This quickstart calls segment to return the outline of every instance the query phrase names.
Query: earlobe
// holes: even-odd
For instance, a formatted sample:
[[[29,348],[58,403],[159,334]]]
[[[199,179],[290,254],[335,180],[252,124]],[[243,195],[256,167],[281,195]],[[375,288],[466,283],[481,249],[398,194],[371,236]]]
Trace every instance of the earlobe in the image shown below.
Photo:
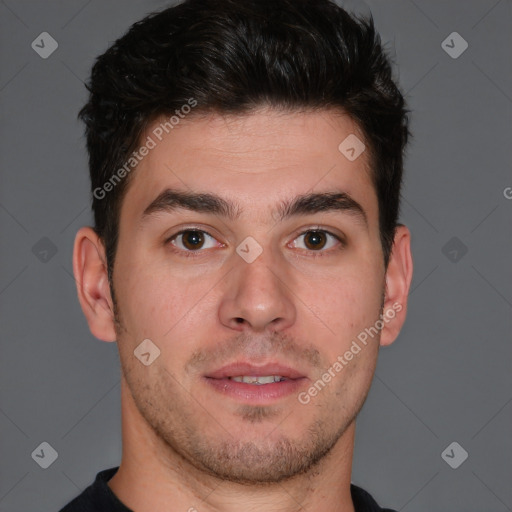
[[[383,314],[384,326],[381,332],[380,346],[390,345],[397,337],[405,321],[407,309],[407,302],[413,271],[413,265],[410,244],[410,231],[405,225],[398,225],[396,229],[393,245],[386,274],[386,286],[384,307]]]
[[[82,227],[77,233],[74,244],[73,259],[73,270],[77,287],[78,298],[92,334],[97,338],[104,341],[116,341],[112,300],[109,285],[104,247],[96,232],[90,227]]]

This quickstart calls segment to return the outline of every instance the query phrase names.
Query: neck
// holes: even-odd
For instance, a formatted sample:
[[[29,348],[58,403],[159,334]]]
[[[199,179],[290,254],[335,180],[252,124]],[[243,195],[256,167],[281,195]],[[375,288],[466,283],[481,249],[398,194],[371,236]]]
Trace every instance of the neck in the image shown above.
[[[351,470],[355,432],[355,421],[350,424],[331,451],[309,472],[279,483],[251,485],[244,485],[219,479],[198,469],[173,450],[157,435],[140,414],[134,403],[127,385],[123,376],[121,385],[123,454],[119,470],[107,484],[125,505],[136,512],[161,512],[178,511],[201,512],[234,512],[243,509],[247,511],[286,512],[301,510],[323,510],[331,512],[355,512],[350,493]]]

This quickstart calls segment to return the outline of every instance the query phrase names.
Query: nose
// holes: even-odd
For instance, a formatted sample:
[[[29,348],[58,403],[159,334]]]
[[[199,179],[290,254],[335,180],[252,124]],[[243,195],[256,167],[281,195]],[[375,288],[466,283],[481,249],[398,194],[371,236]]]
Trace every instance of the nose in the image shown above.
[[[274,331],[282,331],[294,324],[296,320],[296,307],[292,290],[293,286],[291,278],[283,267],[284,262],[279,262],[273,256],[270,249],[266,249],[253,261],[249,264],[235,253],[235,266],[232,271],[227,274],[223,297],[220,304],[219,314],[221,322],[226,326],[237,331],[245,331],[250,330],[255,332]]]

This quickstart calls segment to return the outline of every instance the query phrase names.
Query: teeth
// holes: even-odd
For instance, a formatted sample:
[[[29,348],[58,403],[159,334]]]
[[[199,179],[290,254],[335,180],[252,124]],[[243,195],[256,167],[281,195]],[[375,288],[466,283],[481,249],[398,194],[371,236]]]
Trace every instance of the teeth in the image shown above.
[[[268,384],[282,381],[287,379],[281,376],[280,376],[238,376],[229,378],[237,382],[241,382],[251,384],[258,384],[256,385]]]

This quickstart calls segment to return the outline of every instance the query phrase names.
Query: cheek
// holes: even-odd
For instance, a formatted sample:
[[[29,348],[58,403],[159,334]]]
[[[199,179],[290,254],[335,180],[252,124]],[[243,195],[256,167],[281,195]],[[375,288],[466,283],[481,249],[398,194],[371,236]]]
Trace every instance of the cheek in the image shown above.
[[[198,324],[197,319],[202,318],[201,311],[208,302],[207,293],[212,287],[216,281],[213,274],[201,276],[195,275],[191,276],[178,272],[167,264],[138,258],[133,254],[119,263],[116,286],[116,293],[123,324],[133,340],[148,338],[163,342],[177,336],[181,338],[181,334],[186,326],[188,331],[191,323]]]
[[[215,269],[190,263],[189,267],[196,267],[194,274],[175,268],[167,261],[131,251],[120,245],[116,265],[116,293],[122,321],[134,345],[148,337],[164,345],[178,339],[190,348],[196,339],[207,338],[208,330],[218,327],[218,312],[224,298],[222,288],[214,289],[225,270],[222,266]],[[379,313],[383,288],[383,278],[377,258],[370,256],[366,258],[358,251],[342,261],[337,268],[311,264],[300,268],[289,265],[282,274],[291,290],[288,297],[295,307],[297,315],[295,328],[321,342],[326,355],[337,356],[351,340],[367,327],[375,323]]]
[[[307,321],[310,325],[314,322],[323,322],[327,335],[333,339],[333,343],[342,344],[358,334],[363,329],[374,324],[378,318],[382,301],[383,287],[383,276],[378,270],[378,266],[371,266],[347,265],[334,272],[330,272],[328,276],[303,276],[297,281],[298,287],[297,296],[305,299],[304,302],[310,310]],[[300,309],[304,309],[299,303]]]

